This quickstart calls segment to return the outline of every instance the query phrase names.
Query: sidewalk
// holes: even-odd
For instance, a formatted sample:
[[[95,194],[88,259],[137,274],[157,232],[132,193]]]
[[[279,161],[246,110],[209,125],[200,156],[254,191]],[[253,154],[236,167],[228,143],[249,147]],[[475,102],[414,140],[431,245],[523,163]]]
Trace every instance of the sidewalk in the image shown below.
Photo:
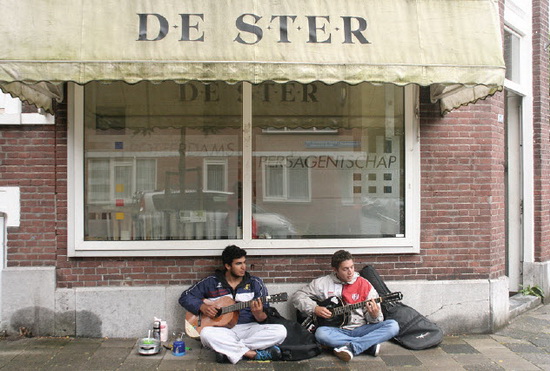
[[[165,349],[159,354],[152,356],[140,356],[135,346],[137,339],[51,338],[47,337],[27,338],[13,337],[0,340],[0,370],[196,370],[282,370],[286,371],[301,370],[443,370],[550,370],[550,304],[539,306],[518,316],[505,328],[495,334],[481,335],[447,336],[441,345],[435,348],[421,351],[410,351],[390,342],[382,344],[380,356],[376,358],[364,355],[358,356],[348,363],[344,363],[328,352],[309,360],[297,362],[266,362],[242,361],[235,365],[215,363],[213,352],[202,348],[199,342],[187,339],[185,344],[192,349],[184,356],[178,358]]]

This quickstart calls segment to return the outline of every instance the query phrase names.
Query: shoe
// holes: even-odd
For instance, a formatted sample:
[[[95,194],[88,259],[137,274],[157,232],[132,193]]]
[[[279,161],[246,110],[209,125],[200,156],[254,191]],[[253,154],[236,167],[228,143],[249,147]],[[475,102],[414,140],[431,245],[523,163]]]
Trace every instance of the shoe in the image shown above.
[[[219,363],[230,363],[230,362],[227,356],[224,354],[217,352],[215,354],[216,362]]]
[[[259,360],[263,361],[268,360],[278,361],[282,358],[282,354],[280,348],[276,346],[271,347],[264,350],[256,350],[256,355],[254,359],[255,360]]]
[[[380,348],[380,344],[375,344],[366,350],[365,353],[374,357],[377,357],[379,354]]]
[[[348,346],[342,346],[342,347],[334,349],[334,354],[340,359],[345,362],[349,362],[353,358],[353,354],[351,350]]]

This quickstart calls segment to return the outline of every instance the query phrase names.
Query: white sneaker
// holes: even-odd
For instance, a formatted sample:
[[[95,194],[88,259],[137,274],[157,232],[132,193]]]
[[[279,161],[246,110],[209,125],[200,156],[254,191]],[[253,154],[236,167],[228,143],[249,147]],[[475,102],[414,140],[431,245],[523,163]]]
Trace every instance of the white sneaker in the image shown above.
[[[342,347],[334,349],[334,354],[340,359],[345,362],[349,362],[353,358],[353,354],[349,347],[347,346],[342,346]]]

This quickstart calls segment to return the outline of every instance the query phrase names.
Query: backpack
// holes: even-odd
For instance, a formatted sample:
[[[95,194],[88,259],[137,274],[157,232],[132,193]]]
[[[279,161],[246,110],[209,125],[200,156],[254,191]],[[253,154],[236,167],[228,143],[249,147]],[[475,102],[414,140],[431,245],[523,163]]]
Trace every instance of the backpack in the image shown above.
[[[383,314],[385,319],[392,319],[398,322],[400,329],[398,335],[393,338],[394,341],[406,348],[414,350],[426,349],[439,345],[443,339],[443,332],[436,324],[428,319],[413,308],[400,302],[382,302],[381,305]],[[387,295],[390,291],[374,267],[367,265],[360,271],[360,275],[365,278],[370,282],[380,295]]]
[[[283,361],[297,361],[311,358],[319,355],[322,351],[313,334],[303,327],[298,322],[289,320],[280,315],[276,308],[270,307],[265,310],[268,316],[266,323],[271,324],[282,324],[287,329],[287,335],[284,341],[278,346],[281,350]]]

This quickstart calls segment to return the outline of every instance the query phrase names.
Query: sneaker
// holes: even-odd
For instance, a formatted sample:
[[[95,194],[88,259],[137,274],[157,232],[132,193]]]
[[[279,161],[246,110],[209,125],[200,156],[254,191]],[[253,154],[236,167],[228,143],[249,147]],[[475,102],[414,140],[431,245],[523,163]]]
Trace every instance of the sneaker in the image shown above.
[[[345,362],[349,362],[353,358],[353,354],[351,350],[348,346],[342,346],[342,347],[334,349],[334,354],[340,359]]]
[[[366,350],[365,353],[374,357],[377,357],[379,354],[380,348],[380,344],[375,344]]]
[[[215,358],[217,363],[230,363],[230,362],[227,356],[224,354],[217,352],[215,354]]]
[[[271,347],[264,350],[256,350],[256,355],[254,359],[263,361],[268,360],[279,361],[282,357],[282,356],[280,348],[276,346]]]

